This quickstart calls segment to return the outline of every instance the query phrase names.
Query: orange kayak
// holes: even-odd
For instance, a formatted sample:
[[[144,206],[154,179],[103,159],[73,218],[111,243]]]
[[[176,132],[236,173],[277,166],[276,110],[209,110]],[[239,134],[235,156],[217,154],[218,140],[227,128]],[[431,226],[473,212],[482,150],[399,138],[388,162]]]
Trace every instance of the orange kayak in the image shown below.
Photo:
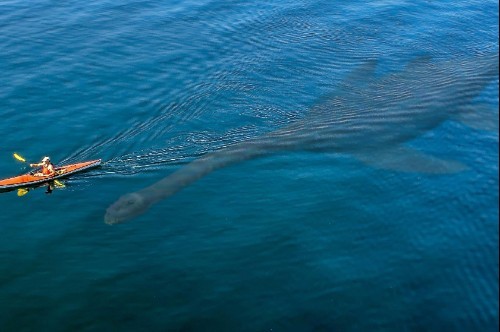
[[[101,159],[90,161],[67,165],[63,166],[55,167],[55,175],[51,176],[35,176],[30,173],[1,180],[0,181],[0,190],[11,189],[36,185],[41,184],[47,182],[79,172],[101,165]]]

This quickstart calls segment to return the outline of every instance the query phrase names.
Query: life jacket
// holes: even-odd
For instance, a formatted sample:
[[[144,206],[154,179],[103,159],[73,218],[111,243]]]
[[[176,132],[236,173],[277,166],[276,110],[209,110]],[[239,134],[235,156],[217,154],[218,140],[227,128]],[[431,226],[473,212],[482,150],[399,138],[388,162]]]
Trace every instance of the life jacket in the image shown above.
[[[49,166],[50,166],[54,167],[52,166],[54,165],[50,164],[47,166],[43,165],[42,168],[42,174],[46,175],[50,175],[51,173],[50,169],[49,171]]]

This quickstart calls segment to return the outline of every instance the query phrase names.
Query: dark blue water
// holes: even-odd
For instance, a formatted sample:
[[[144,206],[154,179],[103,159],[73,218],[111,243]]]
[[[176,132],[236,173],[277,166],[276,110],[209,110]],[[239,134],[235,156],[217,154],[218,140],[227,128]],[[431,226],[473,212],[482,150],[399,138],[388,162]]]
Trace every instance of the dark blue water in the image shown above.
[[[48,154],[56,164],[103,158],[103,167],[65,180],[66,187],[47,195],[40,187],[19,198],[14,191],[0,194],[0,331],[13,331],[453,331],[495,331],[499,328],[498,183],[498,130],[477,130],[450,119],[407,143],[421,151],[461,162],[469,168],[457,173],[438,175],[380,169],[363,163],[348,154],[321,152],[286,152],[237,164],[206,176],[127,223],[110,226],[104,223],[105,211],[119,196],[148,186],[208,152],[248,140],[301,120],[315,103],[332,94],[345,75],[368,59],[378,59],[377,74],[400,71],[408,61],[422,54],[442,61],[498,52],[498,3],[494,1],[451,1],[429,2],[393,1],[64,1],[0,1],[0,132],[0,177],[28,172],[27,166],[11,157],[15,151],[33,163]],[[494,78],[475,100],[495,113],[498,108],[498,77]]]

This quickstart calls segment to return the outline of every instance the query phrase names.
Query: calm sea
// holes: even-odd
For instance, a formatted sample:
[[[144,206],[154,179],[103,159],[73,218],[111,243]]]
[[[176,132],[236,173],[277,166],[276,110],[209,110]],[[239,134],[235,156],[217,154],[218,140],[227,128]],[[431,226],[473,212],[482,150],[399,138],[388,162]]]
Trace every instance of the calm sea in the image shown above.
[[[18,197],[16,191],[0,194],[0,331],[495,331],[499,329],[498,178],[498,130],[477,130],[449,120],[407,143],[421,151],[468,165],[467,171],[441,175],[406,173],[371,167],[345,153],[284,152],[218,169],[129,222],[112,226],[103,222],[106,208],[124,194],[145,188],[206,153],[248,140],[301,120],[322,97],[332,95],[347,73],[369,59],[378,59],[377,74],[400,71],[410,59],[423,55],[445,61],[479,54],[498,53],[499,22],[498,1],[288,1],[187,0],[183,1],[95,1],[0,0],[0,132],[0,178],[28,172],[28,167],[11,156],[16,152],[33,163],[48,154],[56,164],[103,158],[103,167],[64,180],[65,187],[46,195],[43,186]],[[498,112],[498,76],[482,92],[477,101]]]

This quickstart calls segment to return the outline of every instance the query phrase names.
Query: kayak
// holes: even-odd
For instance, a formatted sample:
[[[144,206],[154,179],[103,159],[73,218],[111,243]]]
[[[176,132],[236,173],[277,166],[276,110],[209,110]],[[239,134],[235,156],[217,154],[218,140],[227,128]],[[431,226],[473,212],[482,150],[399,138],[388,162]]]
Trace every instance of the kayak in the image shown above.
[[[56,179],[64,177],[95,167],[99,166],[101,163],[101,159],[89,161],[73,164],[62,166],[54,167],[55,173],[53,176],[36,176],[32,175],[36,172],[31,172],[26,174],[8,178],[6,179],[0,180],[0,190],[11,189],[36,185],[52,181]]]

